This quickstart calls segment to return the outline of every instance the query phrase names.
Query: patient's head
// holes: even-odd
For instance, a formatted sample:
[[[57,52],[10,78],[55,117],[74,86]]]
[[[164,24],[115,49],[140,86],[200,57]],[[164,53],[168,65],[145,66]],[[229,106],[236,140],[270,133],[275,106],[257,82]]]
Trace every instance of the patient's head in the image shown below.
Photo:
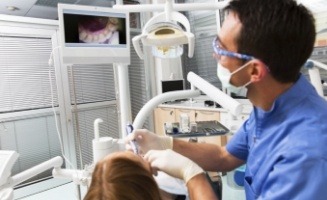
[[[148,200],[159,200],[161,199],[158,187],[154,179],[150,170],[150,165],[140,157],[130,152],[118,152],[109,155],[97,163],[97,164],[93,173],[91,185],[84,199],[85,200]]]

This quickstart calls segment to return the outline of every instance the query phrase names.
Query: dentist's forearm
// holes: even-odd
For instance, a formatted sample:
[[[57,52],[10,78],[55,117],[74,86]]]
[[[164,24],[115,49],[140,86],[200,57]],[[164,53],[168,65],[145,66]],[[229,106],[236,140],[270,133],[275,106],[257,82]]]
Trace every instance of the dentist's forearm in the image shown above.
[[[195,162],[206,171],[219,171],[224,172],[229,171],[240,165],[244,163],[243,161],[236,158],[230,154],[226,151],[225,147],[221,147],[217,145],[206,143],[193,143],[182,141],[174,138],[173,145],[173,150],[189,158]]]
[[[203,173],[202,173],[195,176],[186,183],[189,192],[190,200],[202,200],[207,199],[214,200],[218,200],[218,198],[215,194],[211,186],[206,177]]]

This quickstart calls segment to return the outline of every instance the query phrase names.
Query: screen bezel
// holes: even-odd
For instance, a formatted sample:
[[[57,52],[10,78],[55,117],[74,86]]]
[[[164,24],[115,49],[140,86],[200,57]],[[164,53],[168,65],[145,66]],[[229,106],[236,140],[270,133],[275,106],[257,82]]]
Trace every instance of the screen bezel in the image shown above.
[[[68,4],[58,4],[58,17],[59,21],[60,41],[62,53],[63,63],[68,64],[104,64],[113,63],[130,64],[130,36],[129,17],[129,13],[124,11],[118,11],[112,8],[101,7],[87,6],[74,5]],[[119,18],[125,18],[126,44],[112,45],[101,45],[83,44],[79,45],[78,43],[67,43],[65,39],[65,31],[64,14],[90,15],[99,16],[103,16],[107,14],[109,16],[122,16]]]

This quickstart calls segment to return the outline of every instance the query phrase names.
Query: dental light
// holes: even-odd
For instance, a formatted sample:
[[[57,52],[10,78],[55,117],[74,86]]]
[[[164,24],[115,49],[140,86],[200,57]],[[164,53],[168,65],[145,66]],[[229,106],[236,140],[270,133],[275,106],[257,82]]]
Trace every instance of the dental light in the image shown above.
[[[144,59],[144,54],[141,48],[140,42],[142,42],[144,46],[152,46],[152,51],[155,56],[162,58],[171,58],[180,56],[183,52],[182,47],[183,44],[189,44],[188,52],[188,56],[192,58],[194,51],[194,36],[190,31],[190,25],[188,19],[182,14],[177,11],[207,10],[215,10],[224,8],[230,2],[228,0],[210,3],[173,3],[173,0],[166,0],[166,4],[152,4],[130,5],[123,5],[123,0],[117,0],[113,8],[120,11],[137,12],[161,12],[150,19],[144,27],[141,35],[136,36],[132,39],[133,45],[138,55],[142,59]],[[178,24],[178,23],[184,26],[185,32]]]
[[[183,53],[183,44],[189,44],[188,53],[188,57],[193,57],[194,49],[194,35],[190,31],[190,24],[187,18],[182,14],[178,12],[172,10],[172,4],[171,0],[166,2],[165,11],[156,15],[149,20],[145,25],[141,35],[136,36],[132,39],[133,45],[138,55],[141,59],[144,59],[144,54],[141,48],[140,42],[142,42],[144,46],[152,46],[152,54],[157,57],[162,58],[175,58],[181,56]],[[186,30],[185,32],[177,23],[180,23]]]

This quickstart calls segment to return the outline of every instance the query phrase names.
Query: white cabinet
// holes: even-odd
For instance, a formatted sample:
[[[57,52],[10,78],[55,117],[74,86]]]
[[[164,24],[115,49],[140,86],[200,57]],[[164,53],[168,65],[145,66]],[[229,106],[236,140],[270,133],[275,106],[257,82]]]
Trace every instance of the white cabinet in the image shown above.
[[[220,121],[220,113],[217,111],[212,111],[200,110],[196,110],[195,113],[195,121],[208,121],[213,120]]]

